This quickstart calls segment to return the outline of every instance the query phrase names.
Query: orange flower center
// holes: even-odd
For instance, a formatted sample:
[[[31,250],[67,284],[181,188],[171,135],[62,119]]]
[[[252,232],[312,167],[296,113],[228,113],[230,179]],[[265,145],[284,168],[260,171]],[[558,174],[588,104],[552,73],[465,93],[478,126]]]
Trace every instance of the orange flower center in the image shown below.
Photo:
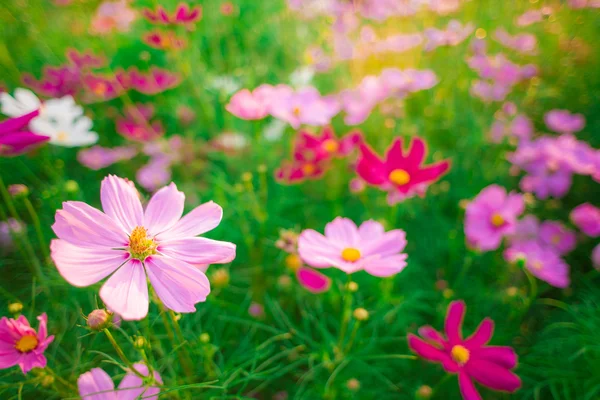
[[[463,365],[467,363],[470,357],[470,353],[468,349],[461,345],[456,345],[452,347],[451,352],[451,356],[454,361],[461,365]]]
[[[345,248],[342,252],[341,256],[343,260],[350,262],[354,262],[360,259],[361,255],[360,251],[358,249],[354,248]]]
[[[410,182],[410,176],[408,172],[402,169],[394,169],[389,175],[389,180],[393,183],[399,186],[405,185],[406,184]]]
[[[300,107],[297,106],[293,108],[292,112],[294,116],[299,117],[301,113],[301,111]]]
[[[541,270],[543,267],[543,263],[537,260],[531,263],[532,268],[534,268],[536,270]]]
[[[328,152],[330,153],[334,153],[338,151],[339,147],[339,145],[337,141],[333,139],[326,139],[322,144],[323,149]]]
[[[307,163],[302,166],[302,172],[306,175],[311,175],[315,172],[316,168],[313,164]]]
[[[38,344],[38,340],[36,336],[31,335],[27,335],[22,337],[16,342],[15,347],[19,352],[24,353],[30,352],[36,348]]]
[[[131,257],[142,261],[146,258],[151,255],[156,254],[157,245],[153,238],[149,237],[145,228],[140,226],[136,226],[133,230],[129,238],[129,249]]]
[[[503,225],[504,225],[505,221],[503,217],[499,214],[497,213],[493,213],[490,219],[491,223],[494,227],[499,227]]]
[[[66,132],[62,131],[61,131],[57,134],[56,138],[59,142],[63,142],[67,139],[67,135]]]
[[[94,91],[95,94],[99,96],[103,96],[106,92],[107,90],[107,86],[105,83],[101,82],[97,84],[96,84],[93,91]]]
[[[551,241],[554,245],[558,245],[559,244],[561,240],[561,236],[558,234],[556,234],[552,236]]]
[[[297,271],[302,265],[302,261],[300,257],[296,254],[289,254],[285,259],[285,263],[287,267],[288,268],[292,271]]]

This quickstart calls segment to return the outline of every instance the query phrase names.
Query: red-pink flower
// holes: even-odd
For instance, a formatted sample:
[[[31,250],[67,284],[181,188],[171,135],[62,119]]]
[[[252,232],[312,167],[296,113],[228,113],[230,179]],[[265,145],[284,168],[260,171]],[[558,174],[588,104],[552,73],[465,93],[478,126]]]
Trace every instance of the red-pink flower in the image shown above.
[[[167,50],[172,49],[176,50],[184,48],[186,45],[185,39],[181,38],[171,31],[165,32],[157,30],[153,30],[153,31],[145,33],[142,37],[142,41],[151,47],[162,50]]]
[[[116,119],[116,129],[119,134],[132,141],[145,142],[156,140],[164,134],[164,129],[160,121],[150,121],[150,120],[154,113],[154,107],[151,105],[146,105],[139,103],[125,108],[125,117]]]
[[[93,74],[90,73],[83,76],[82,79],[83,86],[87,93],[89,100],[98,100],[107,101],[120,96],[127,90],[115,76],[105,76]]]
[[[194,23],[200,20],[202,16],[202,7],[198,5],[191,7],[185,3],[180,3],[172,14],[169,14],[162,6],[158,6],[155,10],[152,10],[147,8],[143,10],[143,16],[150,22],[154,24],[162,24],[166,25],[170,24],[189,25]]]
[[[86,50],[80,53],[78,50],[70,48],[66,52],[66,56],[70,63],[80,69],[91,68],[100,68],[106,65],[106,61],[104,57],[95,55],[91,50]]]
[[[397,138],[386,152],[385,159],[381,159],[369,146],[364,143],[360,145],[361,155],[356,169],[359,176],[366,182],[388,192],[388,201],[390,205],[394,204],[414,195],[423,196],[428,186],[437,180],[450,169],[450,161],[446,160],[430,165],[423,165],[424,160],[427,153],[426,144],[421,138],[414,137],[407,153],[403,150],[401,138]]]
[[[458,374],[458,380],[461,393],[465,400],[478,400],[482,399],[475,386],[473,380],[491,389],[499,391],[514,392],[521,387],[521,379],[511,370],[517,366],[517,355],[511,347],[505,346],[487,346],[493,334],[494,322],[488,318],[484,319],[474,333],[464,340],[462,334],[462,324],[466,308],[464,301],[455,301],[449,304],[445,322],[445,336],[430,326],[424,326],[419,329],[419,334],[423,339],[412,334],[408,334],[408,344],[410,349],[426,360],[441,364],[448,373]]]
[[[11,319],[4,317],[0,320],[0,369],[9,368],[18,364],[24,374],[28,372],[33,368],[44,368],[47,362],[44,353],[49,344],[54,340],[54,336],[47,336],[47,315],[44,313],[37,317],[39,324],[37,333],[30,325],[26,317],[22,315],[15,319]]]
[[[13,156],[25,153],[37,145],[41,144],[49,140],[51,137],[38,135],[30,131],[27,127],[30,121],[39,115],[39,109],[22,116],[8,119],[4,121],[0,122],[0,156]]]

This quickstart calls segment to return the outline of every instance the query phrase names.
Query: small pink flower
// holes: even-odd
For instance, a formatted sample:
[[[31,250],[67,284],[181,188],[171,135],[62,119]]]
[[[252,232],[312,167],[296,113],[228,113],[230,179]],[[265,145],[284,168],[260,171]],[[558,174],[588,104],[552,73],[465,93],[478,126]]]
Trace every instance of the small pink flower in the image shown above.
[[[151,159],[148,163],[138,170],[136,174],[136,182],[149,192],[153,192],[165,185],[170,181],[172,177],[170,160],[163,157],[156,157]]]
[[[109,148],[107,148],[97,145],[90,148],[84,149],[78,152],[77,157],[78,161],[83,165],[93,170],[98,170],[109,166],[120,161],[132,159],[138,152],[134,147],[128,146]]]
[[[331,286],[331,279],[325,275],[311,268],[301,266],[296,272],[296,276],[301,286],[302,286],[311,293],[316,294],[323,293],[329,290]]]
[[[220,7],[220,10],[221,14],[225,16],[229,16],[233,14],[236,10],[235,6],[231,2],[227,1],[223,3],[222,3]]]
[[[456,46],[465,40],[475,29],[473,23],[468,23],[464,25],[459,20],[451,20],[448,24],[446,29],[442,30],[434,28],[429,28],[424,31],[426,42],[424,48],[425,51],[431,51],[440,46]]]
[[[153,30],[144,34],[142,37],[142,41],[151,47],[161,50],[167,50],[172,49],[176,50],[183,49],[186,45],[185,39],[181,38],[171,31],[165,32],[157,30]]]
[[[559,133],[574,133],[582,130],[585,126],[585,117],[581,114],[573,114],[566,110],[555,109],[548,112],[544,115],[544,120],[548,128]]]
[[[160,121],[150,121],[154,113],[154,106],[148,105],[137,103],[137,104],[126,107],[124,111],[125,117],[116,119],[116,129],[119,134],[130,140],[140,142],[147,142],[155,140],[164,135],[165,131]]]
[[[149,95],[154,95],[175,87],[179,85],[181,81],[179,75],[157,67],[153,67],[146,73],[140,72],[137,68],[133,67],[128,70],[128,78],[131,88],[136,90],[141,93]]]
[[[521,387],[521,379],[511,371],[517,364],[517,355],[511,347],[505,346],[487,346],[492,337],[495,323],[489,318],[484,319],[473,334],[467,338],[463,340],[462,327],[466,306],[463,301],[452,301],[448,307],[444,328],[445,336],[430,326],[419,327],[419,334],[423,339],[408,333],[408,344],[411,350],[428,361],[442,364],[445,371],[454,374],[458,374],[458,381],[463,400],[480,400],[481,397],[473,383],[473,380],[488,388],[498,391],[515,392]]]
[[[79,394],[83,400],[131,400],[143,398],[144,399],[157,400],[161,389],[157,386],[164,384],[158,371],[153,371],[154,384],[150,384],[137,375],[129,370],[120,383],[117,390],[115,390],[113,381],[105,371],[99,368],[94,368],[89,371],[79,376],[77,383]],[[137,363],[133,365],[137,372],[147,377],[149,376],[149,371],[147,366],[142,363]]]
[[[295,129],[299,128],[301,124],[316,126],[323,126],[329,124],[331,120],[340,110],[340,105],[334,98],[321,96],[317,89],[313,87],[307,87],[294,92],[288,92],[281,95],[276,95],[273,97],[269,107],[271,115],[290,124]]]
[[[70,63],[80,69],[92,68],[100,68],[106,65],[106,59],[101,56],[97,56],[90,50],[86,50],[80,53],[78,50],[70,48],[66,52],[66,56]]]
[[[47,363],[44,353],[49,344],[54,340],[54,336],[47,336],[47,315],[44,313],[37,317],[39,324],[37,332],[31,327],[26,317],[22,315],[15,319],[10,319],[4,316],[0,321],[0,368],[4,369],[18,365],[24,374],[28,372],[33,368],[44,368]]]
[[[229,263],[235,256],[235,244],[196,237],[216,227],[221,222],[222,208],[212,202],[201,205],[182,218],[185,195],[172,183],[156,192],[143,210],[138,192],[133,185],[121,178],[110,175],[102,181],[101,198],[104,213],[82,202],[72,201],[63,203],[63,208],[56,213],[56,222],[52,227],[58,238],[51,241],[51,256],[60,274],[72,285],[80,287],[89,286],[111,275],[100,290],[100,296],[108,308],[122,316],[124,320],[140,320],[147,315],[149,302],[147,280],[149,279],[158,297],[166,307],[177,312],[194,312],[196,303],[205,301],[210,291],[210,285],[206,275],[191,264]]]
[[[522,27],[528,26],[543,20],[543,14],[541,10],[528,10],[523,14],[516,18],[516,25]]]
[[[498,28],[494,33],[494,39],[501,44],[506,47],[516,51],[522,54],[533,55],[537,54],[537,39],[534,35],[530,34],[526,34],[510,35],[504,28]]]
[[[485,251],[494,250],[499,247],[503,238],[515,232],[517,217],[523,213],[525,205],[521,195],[514,193],[507,193],[505,189],[497,185],[490,185],[481,191],[473,201],[467,206],[465,218],[465,233],[468,244],[480,250]]]
[[[98,100],[107,101],[118,97],[125,93],[126,89],[114,75],[108,76],[104,76],[90,73],[82,76],[83,88],[87,91],[87,96],[91,101]]]
[[[569,273],[569,266],[562,260],[557,252],[547,246],[542,245],[539,241],[526,241],[513,244],[504,251],[504,258],[510,262],[515,262],[520,259],[525,258],[525,267],[531,274],[555,287],[564,288],[570,284]]]
[[[106,35],[112,33],[113,31],[126,32],[129,30],[131,25],[137,16],[135,10],[129,7],[127,0],[119,0],[117,1],[105,1],[101,3],[92,19],[90,30],[91,33],[99,35]]]
[[[8,119],[4,121],[0,122],[0,156],[16,156],[27,152],[39,145],[48,141],[51,137],[38,135],[30,131],[27,127],[30,121],[39,116],[39,109],[22,116]]]
[[[248,310],[248,313],[252,316],[256,318],[262,318],[265,316],[265,312],[264,307],[262,304],[256,302],[252,302]]]
[[[600,209],[589,203],[583,203],[573,209],[570,215],[571,220],[582,232],[591,237],[596,237],[600,236]]]
[[[544,244],[553,249],[560,255],[566,254],[572,251],[576,245],[576,237],[574,232],[566,227],[561,223],[557,221],[544,221],[540,226],[540,231],[539,238]]]
[[[187,4],[182,2],[176,8],[172,14],[169,14],[162,6],[158,6],[155,11],[147,8],[143,10],[143,16],[150,22],[154,24],[160,24],[169,25],[167,24],[185,25],[189,26],[199,21],[202,17],[202,7],[198,5],[191,7]]]
[[[363,223],[357,228],[356,224],[347,218],[339,217],[326,225],[325,236],[311,229],[303,231],[298,240],[298,252],[303,261],[314,268],[322,268],[335,267],[349,274],[362,270],[374,276],[387,277],[401,272],[407,265],[406,261],[407,255],[401,251],[406,247],[405,231],[398,229],[386,232],[380,223],[370,220]]]
[[[265,98],[259,95],[260,93],[259,87],[252,92],[247,89],[241,90],[232,96],[229,103],[225,107],[227,111],[241,119],[250,120],[257,120],[265,118],[269,113],[269,108]]]

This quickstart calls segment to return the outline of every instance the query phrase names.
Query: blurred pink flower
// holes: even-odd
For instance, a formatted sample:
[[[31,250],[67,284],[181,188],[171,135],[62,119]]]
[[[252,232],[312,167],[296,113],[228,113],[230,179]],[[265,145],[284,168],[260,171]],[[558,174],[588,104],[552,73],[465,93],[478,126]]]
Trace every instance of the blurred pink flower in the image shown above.
[[[269,105],[268,100],[269,98],[264,96],[265,90],[270,90],[271,86],[269,85],[262,85],[251,92],[247,89],[243,89],[234,94],[231,98],[229,103],[225,107],[227,111],[239,118],[249,120],[256,120],[265,118],[269,113]]]
[[[90,148],[80,150],[77,155],[78,161],[83,165],[93,170],[98,170],[109,166],[120,161],[132,159],[138,152],[133,146],[127,146],[108,148],[97,145]]]
[[[99,368],[94,368],[89,371],[80,375],[77,381],[78,390],[79,394],[83,400],[131,400],[143,398],[153,400],[157,400],[161,388],[157,386],[164,384],[158,371],[153,371],[154,384],[150,384],[137,375],[129,370],[115,391],[113,380],[105,371]],[[142,363],[135,363],[133,366],[137,372],[147,377],[149,376],[149,371],[147,366]]]
[[[511,347],[505,346],[487,346],[493,334],[494,328],[494,323],[490,318],[485,318],[472,335],[463,340],[462,327],[466,306],[463,301],[453,301],[448,305],[444,328],[445,335],[428,325],[419,328],[419,334],[423,339],[411,334],[407,336],[409,348],[421,357],[431,362],[440,363],[447,372],[458,375],[458,381],[463,400],[480,400],[481,398],[472,380],[490,389],[498,391],[515,392],[521,387],[521,379],[512,371],[517,365],[517,355]]]
[[[232,132],[223,132],[213,139],[210,143],[216,150],[224,152],[226,154],[231,155],[239,153],[249,148],[250,142],[246,136],[240,133]]]
[[[149,32],[144,33],[142,37],[142,41],[151,47],[156,49],[165,50],[173,49],[174,50],[179,50],[185,48],[187,43],[186,43],[185,39],[178,36],[173,32],[170,31],[166,32],[158,30],[154,30]]]
[[[463,25],[459,20],[451,20],[447,25],[446,29],[429,28],[424,30],[424,34],[426,41],[424,48],[425,51],[431,51],[441,46],[456,46],[465,40],[474,30],[474,26],[471,22]]]
[[[26,226],[21,222],[13,218],[9,218],[5,221],[0,221],[0,249],[8,251],[12,250],[14,244],[13,237],[22,233],[26,231]],[[0,255],[2,252],[0,250]]]
[[[570,218],[573,223],[585,234],[590,237],[596,237],[600,236],[600,209],[589,203],[583,203],[576,207],[571,211]]]
[[[171,162],[167,159],[163,157],[156,157],[151,159],[148,163],[138,170],[136,174],[136,181],[145,189],[150,192],[154,192],[159,188],[167,184],[172,177],[171,168]]]
[[[470,202],[466,209],[464,229],[467,241],[469,245],[479,250],[484,251],[494,250],[499,247],[503,238],[514,233],[516,228],[517,217],[523,213],[525,205],[522,196],[512,192],[507,194],[506,189],[494,184],[488,186],[480,192],[474,200]]]
[[[582,130],[585,126],[585,117],[581,114],[573,114],[566,110],[555,109],[548,112],[544,115],[544,120],[548,128],[555,132],[562,133],[574,133]]]
[[[106,76],[90,73],[82,76],[82,83],[87,95],[87,101],[107,101],[121,96],[128,89],[113,75],[106,75]]]
[[[200,5],[196,5],[190,8],[188,4],[180,2],[172,14],[170,14],[160,5],[154,10],[146,8],[142,11],[143,17],[151,23],[167,25],[169,24],[188,25],[194,24],[202,18],[202,8]]]
[[[252,316],[256,318],[263,318],[265,315],[264,306],[261,304],[256,302],[252,302],[248,310],[248,313]]]
[[[44,353],[49,344],[54,340],[54,336],[47,336],[47,315],[44,313],[37,317],[39,324],[37,332],[31,327],[26,317],[22,315],[15,319],[4,317],[0,320],[0,340],[2,353],[0,355],[0,368],[4,369],[18,365],[24,374],[28,373],[32,368],[44,368],[47,363]]]
[[[493,35],[494,39],[499,43],[508,48],[514,50],[519,53],[529,55],[534,55],[538,53],[537,43],[537,39],[534,35],[525,33],[512,36],[504,28],[497,28]]]
[[[600,0],[567,0],[567,4],[572,8],[574,9],[591,8],[600,8]]]
[[[453,13],[459,10],[461,5],[461,0],[429,0],[429,9],[434,12],[440,15],[445,15]]]
[[[104,57],[95,55],[90,49],[80,52],[75,49],[71,48],[66,50],[66,56],[70,63],[76,67],[80,69],[88,69],[100,68],[106,65],[106,60]]]
[[[269,107],[271,115],[290,124],[295,129],[299,128],[301,124],[316,126],[321,126],[329,124],[331,120],[340,110],[340,105],[334,98],[321,96],[317,89],[313,87],[306,87],[294,92],[288,92],[273,98]]]
[[[528,10],[523,14],[516,18],[515,22],[517,26],[523,27],[531,25],[535,23],[543,21],[543,14],[541,10],[536,9],[534,10]]]
[[[67,65],[58,67],[44,66],[41,79],[37,81],[31,74],[25,73],[21,76],[24,84],[40,95],[56,98],[68,95],[74,95],[81,89],[81,73],[80,69],[72,65]]]
[[[358,228],[354,222],[346,218],[338,217],[325,226],[325,236],[311,229],[304,230],[298,238],[298,252],[303,261],[314,268],[324,268],[335,267],[349,274],[362,270],[374,276],[381,277],[387,277],[401,272],[407,265],[406,261],[407,255],[402,252],[407,244],[405,231],[398,229],[386,232],[381,224],[372,220],[364,222]]]
[[[302,286],[310,292],[314,294],[324,293],[330,289],[331,285],[331,279],[325,275],[311,268],[301,266],[296,272],[296,276],[301,286]]]
[[[35,110],[22,116],[5,120],[0,123],[0,156],[16,156],[27,152],[31,150],[36,146],[40,145],[50,140],[50,137],[38,135],[34,133],[27,127],[30,122],[39,115],[39,110]]]
[[[149,95],[154,95],[175,87],[179,85],[181,81],[180,76],[176,73],[172,73],[166,70],[157,67],[153,67],[146,73],[140,72],[136,67],[128,68],[127,74],[128,80],[131,87],[141,93]]]
[[[111,33],[114,31],[125,32],[129,31],[131,25],[137,16],[135,10],[129,7],[127,0],[120,0],[116,1],[105,1],[100,4],[91,21],[90,32],[97,35],[106,35]]]
[[[563,288],[568,286],[570,282],[569,275],[569,266],[561,259],[559,254],[546,246],[544,246],[537,241],[524,241],[511,244],[504,252],[504,257],[507,261],[514,262],[524,258],[525,262],[525,267],[531,274],[555,287]]]
[[[149,302],[147,282],[148,277],[158,297],[168,309],[178,312],[195,312],[194,304],[205,300],[210,291],[210,285],[206,275],[191,264],[229,263],[235,256],[235,244],[196,237],[216,227],[222,218],[222,209],[212,201],[201,205],[182,218],[185,195],[172,183],[153,194],[144,211],[138,192],[132,183],[110,174],[102,181],[101,198],[104,213],[82,202],[72,201],[63,203],[63,208],[56,213],[56,222],[52,227],[58,238],[51,241],[51,256],[60,274],[72,285],[82,287],[91,285],[111,275],[100,290],[100,296],[109,309],[121,315],[124,320],[140,320],[147,315]]]
[[[446,160],[430,165],[423,165],[427,152],[426,144],[423,139],[416,137],[411,140],[409,151],[404,152],[402,138],[396,138],[386,152],[385,159],[381,159],[365,142],[360,145],[361,154],[356,169],[358,176],[367,183],[388,192],[388,203],[392,205],[415,195],[424,196],[428,186],[439,179],[450,169],[450,161]]]
[[[591,257],[593,266],[598,270],[600,270],[600,244],[598,244],[593,249]]]
[[[140,142],[147,142],[155,140],[163,136],[165,132],[161,121],[150,121],[154,113],[154,108],[150,103],[149,105],[138,103],[125,107],[124,111],[125,117],[119,117],[116,121],[116,129],[119,134],[130,140]]]
[[[555,221],[543,221],[540,226],[539,238],[542,243],[557,252],[557,254],[562,255],[569,253],[576,247],[576,236],[574,232],[564,226],[561,222]]]

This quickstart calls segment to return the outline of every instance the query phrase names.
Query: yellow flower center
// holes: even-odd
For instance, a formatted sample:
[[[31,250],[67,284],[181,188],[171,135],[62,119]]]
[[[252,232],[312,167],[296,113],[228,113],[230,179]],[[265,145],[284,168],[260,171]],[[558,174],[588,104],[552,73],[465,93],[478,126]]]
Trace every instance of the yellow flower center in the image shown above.
[[[107,90],[107,86],[105,83],[101,82],[97,84],[96,83],[94,90],[93,90],[95,94],[99,96],[103,96],[105,94]]]
[[[461,365],[463,365],[467,363],[470,357],[470,353],[468,349],[461,345],[456,345],[452,347],[451,352],[451,356],[454,361]]]
[[[285,263],[287,267],[288,268],[292,271],[294,272],[298,270],[302,265],[302,261],[300,257],[296,254],[289,254],[285,259]]]
[[[341,256],[343,260],[350,262],[354,262],[360,259],[361,255],[360,251],[358,249],[354,248],[345,248],[342,252]]]
[[[339,147],[339,145],[337,141],[333,139],[329,139],[325,141],[324,141],[322,145],[323,149],[328,152],[330,153],[334,153],[338,151]]]
[[[505,221],[503,217],[500,214],[496,213],[492,214],[492,215],[490,220],[492,225],[495,227],[499,227],[503,225],[504,225]]]
[[[129,250],[132,257],[133,258],[143,261],[146,258],[151,255],[156,254],[157,245],[153,238],[149,237],[145,228],[140,226],[136,226],[133,230],[130,236],[129,246]]]
[[[316,168],[313,164],[307,163],[302,166],[302,172],[306,175],[310,175],[314,173],[316,169]]]
[[[393,183],[399,186],[405,185],[406,184],[410,182],[410,176],[407,171],[406,171],[402,169],[394,169],[389,175],[389,180]]]
[[[299,117],[301,113],[301,111],[300,107],[297,106],[293,108],[292,112],[294,116]]]
[[[20,338],[15,345],[15,348],[20,352],[24,353],[29,352],[33,350],[37,347],[38,343],[38,340],[36,336],[31,335],[27,335]]]
[[[537,260],[533,262],[532,261],[531,266],[536,270],[541,270],[543,267],[543,263],[538,260]]]
[[[560,243],[561,239],[561,236],[558,234],[554,235],[553,235],[551,239],[552,244],[556,245]]]
[[[62,131],[60,131],[57,135],[57,137],[56,137],[58,141],[63,142],[67,139],[67,135],[66,132]]]

